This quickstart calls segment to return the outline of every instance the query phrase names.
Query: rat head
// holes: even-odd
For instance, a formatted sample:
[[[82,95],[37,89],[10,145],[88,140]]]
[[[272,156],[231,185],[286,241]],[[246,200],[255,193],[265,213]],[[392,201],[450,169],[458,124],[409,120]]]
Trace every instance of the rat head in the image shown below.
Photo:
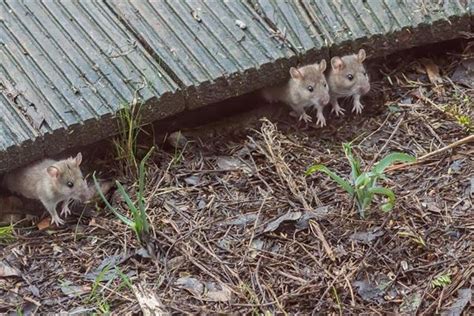
[[[328,79],[331,89],[331,91],[341,96],[350,96],[356,94],[364,95],[369,92],[370,88],[369,78],[363,63],[366,57],[365,49],[360,49],[358,54],[349,55],[341,57],[333,57],[331,60],[331,70]]]
[[[80,165],[82,161],[82,154],[79,152],[75,158],[71,157],[67,159],[59,161],[47,168],[47,173],[50,178],[54,192],[65,199],[70,198],[77,200],[82,201],[87,197],[88,191],[88,187],[80,169]]]
[[[309,105],[326,105],[329,101],[329,90],[324,73],[326,66],[326,61],[322,60],[319,64],[313,64],[298,68],[290,67],[290,74],[294,89],[294,93],[298,94],[298,98]]]

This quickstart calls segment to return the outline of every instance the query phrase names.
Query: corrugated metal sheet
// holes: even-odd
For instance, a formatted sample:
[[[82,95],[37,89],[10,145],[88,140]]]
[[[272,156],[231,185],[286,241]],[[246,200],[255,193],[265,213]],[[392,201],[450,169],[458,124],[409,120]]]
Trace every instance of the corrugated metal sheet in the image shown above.
[[[130,102],[136,94],[145,100],[176,92],[179,87],[167,74],[101,1],[13,1],[0,1],[0,61],[0,74],[2,114],[7,113],[2,122],[0,149],[1,157],[0,171],[6,169],[20,161],[35,157],[56,153],[68,146],[87,143],[110,135],[115,128],[110,119],[100,120],[115,113],[126,102]],[[176,98],[176,113],[184,109],[184,103]],[[34,145],[25,146],[25,140],[32,140]]]
[[[0,110],[3,115],[0,119],[0,172],[77,145],[87,144],[111,135],[116,131],[115,114],[123,104],[132,102],[137,96],[146,102],[143,117],[149,121],[248,92],[281,80],[287,76],[289,67],[301,62],[311,62],[363,46],[374,56],[422,44],[459,37],[461,31],[469,31],[471,27],[473,0],[214,0],[50,0],[36,1],[2,0],[0,6]]]

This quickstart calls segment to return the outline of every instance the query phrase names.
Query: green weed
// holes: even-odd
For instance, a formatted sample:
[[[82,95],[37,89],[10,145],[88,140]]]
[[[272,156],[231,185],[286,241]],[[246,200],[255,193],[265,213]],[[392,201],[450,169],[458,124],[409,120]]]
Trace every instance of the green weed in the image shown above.
[[[431,283],[433,287],[437,287],[442,288],[450,284],[451,284],[451,279],[449,274],[442,274],[435,278]]]
[[[346,191],[351,197],[355,199],[359,214],[362,218],[365,217],[365,212],[372,202],[375,195],[381,195],[386,197],[388,201],[381,206],[382,211],[387,212],[391,210],[395,203],[395,196],[392,190],[377,185],[377,180],[385,178],[384,172],[386,168],[397,162],[413,162],[417,159],[409,155],[402,153],[391,153],[375,164],[371,170],[367,172],[361,172],[361,162],[352,154],[352,147],[351,143],[344,143],[343,148],[347,159],[351,167],[351,173],[348,181],[322,165],[312,165],[306,172],[307,176],[319,171],[326,174]]]
[[[9,224],[11,225],[0,227],[0,242],[3,243],[10,243],[14,241],[15,239],[14,234],[13,236],[14,231],[14,227],[13,224]]]
[[[121,196],[127,204],[129,210],[132,214],[132,219],[122,214],[114,207],[110,204],[100,189],[100,186],[96,178],[95,173],[93,174],[93,178],[96,189],[105,204],[121,221],[132,229],[135,233],[140,242],[143,242],[145,237],[149,232],[149,223],[146,215],[147,211],[144,194],[145,186],[146,162],[152,154],[154,148],[152,147],[140,163],[139,167],[138,190],[136,203],[133,201],[120,182],[116,181],[116,185]]]

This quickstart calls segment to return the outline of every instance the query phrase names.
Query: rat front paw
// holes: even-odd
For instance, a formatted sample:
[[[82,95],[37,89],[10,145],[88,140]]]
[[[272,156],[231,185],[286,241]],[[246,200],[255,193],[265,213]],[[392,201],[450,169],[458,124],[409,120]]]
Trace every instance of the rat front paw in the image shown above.
[[[331,112],[334,112],[339,118],[339,116],[343,116],[345,114],[344,112],[345,110],[337,104],[335,105],[333,105]]]
[[[316,124],[321,127],[327,126],[326,125],[326,121],[324,115],[322,113],[318,113],[317,116],[317,120]]]
[[[354,102],[353,108],[352,111],[353,112],[357,113],[355,114],[360,114],[362,111],[364,107],[360,102]]]
[[[53,215],[51,220],[51,224],[57,224],[55,225],[60,226],[64,224],[65,223],[64,220],[63,220],[56,214],[57,215]]]
[[[66,217],[71,214],[71,211],[68,206],[68,202],[66,201],[65,201],[61,211],[61,216],[62,216]]]
[[[299,118],[300,122],[302,119],[305,123],[309,123],[313,121],[312,120],[311,116],[307,115],[309,114],[303,113],[302,113]]]

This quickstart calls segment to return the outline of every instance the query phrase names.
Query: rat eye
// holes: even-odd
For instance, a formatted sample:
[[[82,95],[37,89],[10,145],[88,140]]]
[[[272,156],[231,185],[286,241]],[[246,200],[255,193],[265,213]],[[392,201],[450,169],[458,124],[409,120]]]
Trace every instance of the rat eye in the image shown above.
[[[312,87],[311,85],[307,87],[308,91],[313,92],[314,90],[313,85]]]
[[[67,185],[70,189],[71,188],[75,185],[71,182],[69,181],[68,180]]]
[[[354,78],[352,74],[349,74],[346,76],[349,81],[352,81]]]
[[[363,76],[367,76],[367,73],[366,72],[362,73],[365,75]]]
[[[323,87],[326,88],[327,87],[327,83],[323,83]]]

